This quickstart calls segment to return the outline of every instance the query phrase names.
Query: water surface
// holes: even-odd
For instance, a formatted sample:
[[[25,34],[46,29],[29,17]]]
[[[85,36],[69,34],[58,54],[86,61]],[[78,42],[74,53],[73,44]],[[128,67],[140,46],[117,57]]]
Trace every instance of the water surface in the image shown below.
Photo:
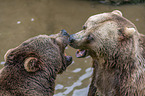
[[[100,4],[96,2],[92,2],[88,0],[0,0],[0,63],[1,61],[0,67],[2,67],[4,62],[4,58],[3,57],[7,50],[11,48],[13,48],[17,46],[22,42],[28,39],[28,38],[36,36],[41,34],[45,34],[49,35],[52,34],[57,33],[62,29],[66,29],[69,34],[72,34],[77,32],[82,29],[82,27],[85,22],[89,16],[100,13],[112,11],[117,9],[121,11],[122,11],[124,17],[128,18],[131,21],[136,25],[139,32],[145,34],[145,4],[129,5],[116,6],[106,5]],[[74,53],[77,50],[70,47],[69,46],[67,50],[66,48],[66,53],[69,55],[73,56],[74,62],[62,75],[57,75],[55,96],[87,96],[88,88],[89,84],[91,80],[92,69],[91,66],[91,58],[87,58],[81,59],[76,58]]]

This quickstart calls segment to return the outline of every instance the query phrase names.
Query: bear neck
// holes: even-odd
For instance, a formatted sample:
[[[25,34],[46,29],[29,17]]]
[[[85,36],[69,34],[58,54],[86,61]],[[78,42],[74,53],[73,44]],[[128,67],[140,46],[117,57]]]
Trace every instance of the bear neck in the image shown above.
[[[103,49],[102,52],[103,50],[102,55],[100,52],[98,60],[100,61],[100,60],[104,62],[101,62],[103,66],[103,68],[108,70],[111,69],[111,70],[114,69],[121,72],[132,72],[133,69],[134,71],[136,63],[139,63],[135,61],[138,59],[136,58],[140,58],[137,56],[140,56],[140,48],[137,46],[139,46],[138,42],[139,41],[134,38],[132,38],[128,40],[124,40],[116,43],[116,45],[112,45],[111,48],[109,43],[108,46],[106,44],[106,48]],[[132,73],[128,73],[130,74]]]
[[[107,88],[108,86],[109,90],[105,90],[101,93],[114,91],[116,95],[122,94],[124,96],[127,91],[132,90],[130,91],[133,95],[137,88],[135,87],[139,85],[135,85],[138,84],[136,80],[140,77],[139,76],[142,76],[143,69],[144,68],[140,65],[145,63],[144,62],[141,52],[140,44],[137,41],[139,40],[128,40],[128,42],[126,41],[121,43],[113,48],[105,48],[108,50],[102,50],[106,52],[106,53],[96,57],[97,58],[92,57],[93,59],[93,65],[94,69],[93,78],[96,78],[96,81],[92,81],[97,85],[98,90],[101,89],[105,89],[107,85]],[[122,90],[126,88],[127,88],[129,87],[131,88],[128,90]],[[139,73],[138,70],[141,70]],[[137,74],[138,76],[136,76]],[[140,84],[139,86],[141,86]],[[121,88],[123,89],[120,89]]]

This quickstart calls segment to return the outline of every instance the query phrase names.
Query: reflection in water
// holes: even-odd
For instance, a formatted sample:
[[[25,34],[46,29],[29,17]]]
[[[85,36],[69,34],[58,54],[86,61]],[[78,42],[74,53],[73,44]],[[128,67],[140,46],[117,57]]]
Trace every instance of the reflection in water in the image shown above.
[[[63,86],[59,84],[58,86],[57,84],[55,89],[59,89],[60,87],[66,89],[64,92],[61,92],[54,95],[55,96],[64,96],[68,95],[71,91],[73,91],[74,88],[78,86],[82,85],[82,81],[90,77],[91,76],[93,71],[92,68],[87,68],[86,71],[86,73],[79,77],[79,79],[70,86],[68,87],[63,87]],[[76,89],[73,94],[73,96],[83,96],[87,96],[88,88],[89,87],[81,89]],[[81,90],[81,92],[84,94],[82,94],[78,91]],[[78,95],[78,94],[79,94],[80,95]]]
[[[0,62],[1,65],[5,64],[5,62]]]
[[[47,34],[48,35],[57,33],[62,29],[66,29],[69,34],[73,34],[79,31],[89,16],[103,12],[107,12],[112,11],[117,9],[121,11],[122,11],[124,17],[125,17],[132,21],[137,27],[139,32],[141,33],[145,33],[145,4],[129,5],[116,6],[106,5],[100,4],[96,2],[90,2],[90,0],[0,0],[0,55],[0,68],[2,68],[4,61],[3,57],[7,50],[11,48],[13,48],[17,46],[22,42],[28,39],[37,35],[43,34]],[[66,49],[66,53],[71,56],[73,56],[73,64],[68,67],[66,71],[62,74],[57,76],[56,83],[56,87],[55,96],[61,96],[65,95],[70,96],[86,96],[88,90],[88,86],[90,83],[90,79],[92,71],[90,68],[92,66],[91,63],[91,58],[85,58],[79,59],[75,57],[75,55],[76,49],[75,49],[68,47]]]
[[[60,84],[58,84],[55,86],[55,90],[62,89],[64,86]]]
[[[71,72],[76,73],[82,70],[81,69],[81,68],[77,68]]]
[[[89,86],[85,87],[87,88],[78,89],[74,90],[73,95],[71,96],[87,96],[89,90]]]

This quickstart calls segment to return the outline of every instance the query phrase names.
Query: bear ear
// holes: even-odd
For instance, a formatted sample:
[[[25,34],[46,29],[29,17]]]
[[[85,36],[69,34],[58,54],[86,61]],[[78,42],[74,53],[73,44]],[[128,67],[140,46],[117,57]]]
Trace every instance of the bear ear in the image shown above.
[[[127,28],[127,26],[124,30],[125,35],[129,37],[133,35],[136,31],[135,28]]]
[[[40,66],[37,58],[35,57],[29,57],[25,59],[24,63],[24,67],[27,72],[35,72],[40,69]]]
[[[6,63],[7,57],[11,52],[13,49],[9,49],[4,56],[4,59]]]
[[[112,13],[117,15],[122,16],[122,12],[118,10],[114,10],[113,12],[112,10]]]

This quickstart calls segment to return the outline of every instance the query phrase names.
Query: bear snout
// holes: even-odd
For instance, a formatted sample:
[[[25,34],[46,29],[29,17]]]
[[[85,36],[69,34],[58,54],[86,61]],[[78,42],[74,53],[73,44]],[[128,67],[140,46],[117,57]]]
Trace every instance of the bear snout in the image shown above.
[[[61,29],[61,34],[62,36],[66,36],[69,37],[69,35],[64,28],[62,31]]]

